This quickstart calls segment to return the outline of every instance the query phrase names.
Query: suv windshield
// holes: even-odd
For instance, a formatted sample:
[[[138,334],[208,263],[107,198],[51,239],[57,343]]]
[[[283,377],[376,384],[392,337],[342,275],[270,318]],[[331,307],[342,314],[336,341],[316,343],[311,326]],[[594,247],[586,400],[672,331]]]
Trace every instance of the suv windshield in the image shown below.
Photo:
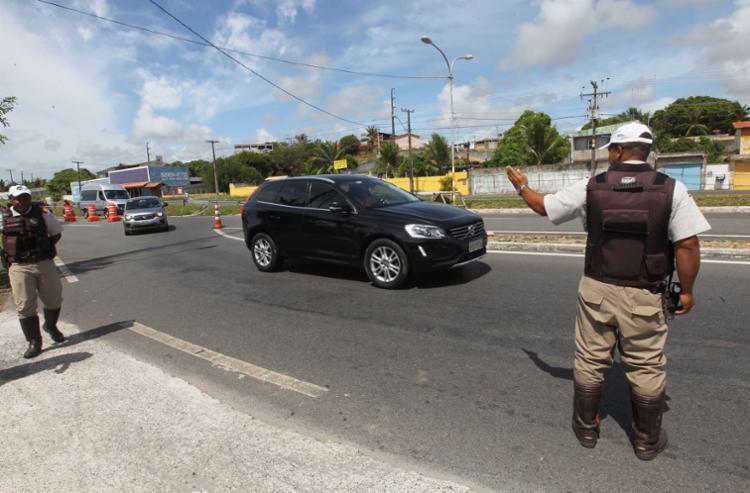
[[[142,199],[131,200],[126,203],[126,210],[143,209],[156,208],[161,206],[159,199],[155,198],[144,198]]]
[[[358,207],[365,208],[376,208],[402,204],[412,202],[418,202],[419,199],[398,187],[385,181],[372,179],[365,179],[341,183],[340,187],[353,201]]]
[[[106,198],[111,200],[122,199],[128,199],[130,198],[127,191],[123,190],[105,190],[104,192]]]

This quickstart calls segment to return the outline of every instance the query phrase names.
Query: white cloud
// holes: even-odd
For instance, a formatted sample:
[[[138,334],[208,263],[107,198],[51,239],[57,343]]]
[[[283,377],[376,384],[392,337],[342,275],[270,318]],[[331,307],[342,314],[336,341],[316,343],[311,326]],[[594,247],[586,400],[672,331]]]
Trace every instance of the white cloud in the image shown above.
[[[695,28],[677,40],[679,42],[699,52],[700,68],[697,72],[713,69],[713,73],[706,76],[721,77],[725,88],[730,96],[741,98],[747,101],[750,97],[750,84],[748,84],[747,75],[750,71],[750,51],[742,48],[750,37],[750,0],[735,0],[735,9],[729,16],[717,19],[710,24]]]
[[[522,67],[534,65],[551,66],[560,66],[575,60],[581,56],[580,48],[588,37],[604,29],[639,30],[656,18],[656,9],[651,6],[638,5],[630,0],[541,0],[540,11],[534,22],[525,22],[518,28],[515,45],[512,52],[505,60],[505,66]]]
[[[183,133],[183,125],[176,121],[167,117],[154,115],[152,107],[147,104],[143,104],[138,111],[133,124],[133,140],[139,142],[156,138],[177,139],[181,137]]]
[[[213,37],[212,42],[220,46],[255,54],[264,55],[282,56],[291,50],[291,45],[284,32],[277,29],[267,28],[266,23],[254,17],[239,12],[233,11],[219,19]],[[247,64],[251,67],[259,65],[256,59],[250,59]]]
[[[256,131],[255,138],[255,142],[258,143],[273,142],[277,139],[269,132],[265,128],[261,128]]]
[[[182,101],[182,89],[173,81],[169,81],[166,77],[162,76],[157,79],[142,70],[142,76],[145,78],[141,92],[142,102],[151,107],[156,108],[173,109],[179,107]]]
[[[293,24],[295,22],[296,16],[300,8],[309,13],[313,11],[315,6],[316,0],[282,0],[278,2],[276,10],[277,15],[282,22],[288,22]]]

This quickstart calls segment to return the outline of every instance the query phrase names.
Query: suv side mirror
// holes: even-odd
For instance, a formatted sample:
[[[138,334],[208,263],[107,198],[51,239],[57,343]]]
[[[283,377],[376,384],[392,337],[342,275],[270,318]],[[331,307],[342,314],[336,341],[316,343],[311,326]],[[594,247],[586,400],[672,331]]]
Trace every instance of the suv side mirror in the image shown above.
[[[351,213],[352,209],[351,205],[346,202],[332,202],[329,206],[329,211],[336,213]]]

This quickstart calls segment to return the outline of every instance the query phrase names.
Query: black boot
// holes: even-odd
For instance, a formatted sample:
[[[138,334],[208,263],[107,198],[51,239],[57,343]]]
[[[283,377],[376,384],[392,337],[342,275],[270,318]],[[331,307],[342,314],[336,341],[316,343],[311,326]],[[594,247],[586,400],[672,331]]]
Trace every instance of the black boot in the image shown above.
[[[39,323],[39,319],[38,315],[37,316],[19,319],[20,324],[27,341],[29,342],[29,345],[22,357],[29,359],[38,356],[41,352],[42,342],[42,338]]]
[[[602,384],[582,384],[574,381],[574,411],[572,421],[572,428],[577,438],[581,445],[587,448],[594,448],[598,440],[600,419],[598,412],[599,408],[599,403],[602,392]]]
[[[43,309],[45,322],[43,328],[50,335],[54,342],[62,342],[66,340],[66,337],[59,330],[56,325],[58,320],[61,309]]]
[[[640,460],[652,460],[667,446],[667,433],[661,427],[665,391],[657,396],[645,396],[637,393],[631,387],[631,401],[633,416],[632,423],[633,441],[632,441],[635,454]]]

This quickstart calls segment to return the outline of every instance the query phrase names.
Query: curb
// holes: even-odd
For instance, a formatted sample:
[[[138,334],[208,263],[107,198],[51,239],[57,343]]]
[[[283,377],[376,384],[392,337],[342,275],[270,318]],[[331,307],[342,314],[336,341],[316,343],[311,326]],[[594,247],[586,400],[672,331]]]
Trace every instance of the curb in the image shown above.
[[[487,248],[488,251],[506,251],[529,252],[564,253],[571,254],[584,254],[585,250],[585,245],[581,244],[538,243],[505,242],[488,241]],[[726,260],[750,260],[750,249],[701,248],[701,258],[705,259]]]

